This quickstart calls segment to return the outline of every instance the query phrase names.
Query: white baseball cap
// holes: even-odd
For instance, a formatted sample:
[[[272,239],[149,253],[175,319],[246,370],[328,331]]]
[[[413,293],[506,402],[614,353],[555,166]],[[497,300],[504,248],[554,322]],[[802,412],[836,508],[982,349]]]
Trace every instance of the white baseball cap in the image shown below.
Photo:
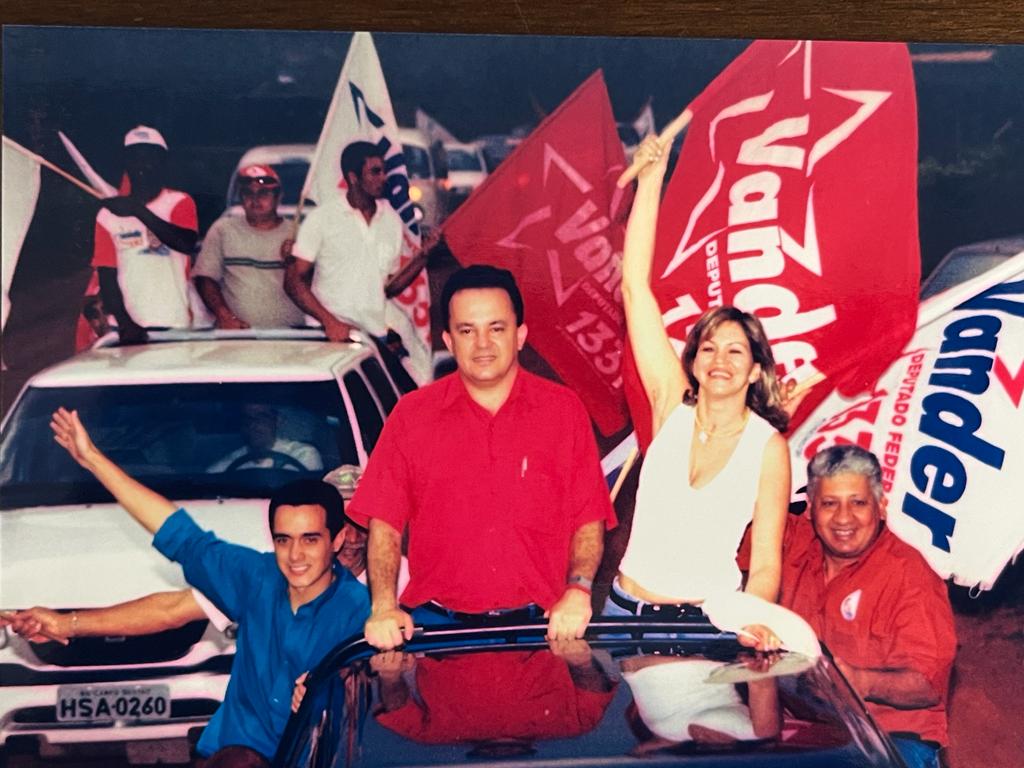
[[[155,145],[167,150],[167,145],[162,135],[155,128],[139,125],[127,132],[124,141],[124,146],[126,147],[138,144],[148,144]]]

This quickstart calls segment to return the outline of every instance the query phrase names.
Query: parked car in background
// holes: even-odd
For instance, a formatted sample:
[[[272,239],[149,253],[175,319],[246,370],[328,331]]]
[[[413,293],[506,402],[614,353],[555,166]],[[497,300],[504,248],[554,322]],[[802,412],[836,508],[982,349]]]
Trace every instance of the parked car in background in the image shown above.
[[[444,148],[447,156],[448,166],[449,199],[448,204],[449,213],[455,210],[487,177],[486,162],[481,147],[475,143],[445,143]]]
[[[315,147],[313,144],[282,144],[252,147],[244,153],[238,162],[230,180],[227,194],[225,215],[243,216],[237,173],[239,169],[252,164],[271,165],[280,177],[282,193],[278,209],[281,215],[287,218],[294,218],[295,213]]]
[[[152,331],[148,345],[99,347],[48,368],[30,379],[10,410],[0,430],[0,608],[21,608],[40,605],[66,611],[102,606],[186,586],[180,567],[153,550],[150,537],[51,437],[49,418],[58,406],[77,409],[97,445],[132,476],[188,509],[200,525],[225,539],[265,551],[272,549],[266,517],[267,500],[273,488],[300,477],[352,478],[364,464],[401,392],[375,346],[362,341],[331,343],[317,330],[216,331]],[[204,724],[222,700],[234,652],[233,629],[223,634],[203,620],[175,630],[141,637],[75,638],[69,645],[28,643],[3,628],[0,657],[0,746],[12,737],[58,744],[179,737]],[[256,468],[247,458],[270,442],[274,467]],[[127,711],[130,696],[153,702],[148,713]],[[106,715],[74,705],[83,699],[107,702]]]
[[[522,138],[504,134],[482,136],[475,142],[480,146],[485,160],[485,168],[488,174],[493,173],[498,166],[522,143]]]
[[[498,625],[486,628],[448,626],[422,628],[400,652],[376,653],[360,638],[341,645],[310,674],[304,701],[287,726],[273,764],[279,768],[475,765],[485,764],[577,768],[626,765],[668,765],[723,768],[738,766],[827,766],[831,768],[899,767],[903,765],[889,737],[880,730],[834,664],[825,656],[815,659],[788,652],[766,657],[741,647],[733,634],[720,632],[703,618],[671,623],[634,617],[623,618],[594,618],[583,641],[547,644],[544,623]]]
[[[926,299],[983,273],[1012,257],[1024,251],[1024,234],[991,240],[959,246],[947,253],[939,263],[923,281],[921,289],[921,300]]]
[[[439,140],[431,143],[424,132],[415,128],[398,127],[399,141],[401,141],[410,183],[409,196],[419,214],[421,225],[428,230],[440,225],[448,213],[448,169],[443,146]]]

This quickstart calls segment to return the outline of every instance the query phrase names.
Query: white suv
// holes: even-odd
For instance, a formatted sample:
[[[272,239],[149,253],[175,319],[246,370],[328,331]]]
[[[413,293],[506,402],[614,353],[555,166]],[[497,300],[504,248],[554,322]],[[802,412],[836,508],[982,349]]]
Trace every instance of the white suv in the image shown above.
[[[96,348],[47,369],[30,380],[4,420],[0,440],[0,609],[40,605],[65,610],[102,606],[185,586],[180,568],[155,552],[145,531],[54,443],[48,424],[52,412],[61,405],[78,410],[98,446],[131,475],[187,508],[202,526],[224,538],[263,550],[271,549],[265,506],[270,490],[300,476],[320,477],[344,464],[362,467],[401,392],[375,347],[362,342],[329,343],[318,330],[154,332],[148,345]],[[223,697],[234,651],[232,627],[224,634],[201,620],[177,630],[138,638],[75,638],[67,647],[54,643],[32,645],[4,629],[0,638],[0,746],[13,736],[41,738],[53,744],[177,737],[206,722]],[[252,425],[245,423],[250,405],[274,414],[271,439],[281,454],[299,445],[298,460],[283,459],[265,468],[244,460]],[[85,711],[74,702],[105,700],[111,712]]]

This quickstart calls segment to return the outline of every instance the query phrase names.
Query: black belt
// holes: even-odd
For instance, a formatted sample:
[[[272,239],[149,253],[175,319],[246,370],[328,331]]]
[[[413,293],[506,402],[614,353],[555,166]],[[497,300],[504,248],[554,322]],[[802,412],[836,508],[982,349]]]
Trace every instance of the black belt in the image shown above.
[[[673,604],[661,604],[641,602],[627,598],[616,591],[613,587],[609,594],[611,601],[622,608],[637,616],[655,616],[674,619],[683,618],[700,618],[704,616],[700,607],[689,603]]]
[[[517,608],[503,609],[497,609],[475,613],[456,611],[449,609],[438,603],[432,601],[423,604],[419,607],[437,614],[465,624],[477,624],[486,623],[488,619],[498,618],[519,621],[529,621],[543,616],[544,610],[536,604],[531,604]]]

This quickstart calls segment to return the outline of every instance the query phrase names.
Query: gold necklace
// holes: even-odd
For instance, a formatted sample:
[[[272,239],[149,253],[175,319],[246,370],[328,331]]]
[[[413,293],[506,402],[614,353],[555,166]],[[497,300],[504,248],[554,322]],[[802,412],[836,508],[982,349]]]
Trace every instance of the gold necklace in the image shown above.
[[[739,425],[735,428],[729,431],[723,432],[718,431],[714,432],[710,432],[705,428],[700,419],[699,414],[695,408],[694,412],[696,425],[699,431],[697,436],[701,444],[706,444],[708,439],[715,438],[728,437],[742,432],[749,418],[750,409],[744,409],[744,414]]]

